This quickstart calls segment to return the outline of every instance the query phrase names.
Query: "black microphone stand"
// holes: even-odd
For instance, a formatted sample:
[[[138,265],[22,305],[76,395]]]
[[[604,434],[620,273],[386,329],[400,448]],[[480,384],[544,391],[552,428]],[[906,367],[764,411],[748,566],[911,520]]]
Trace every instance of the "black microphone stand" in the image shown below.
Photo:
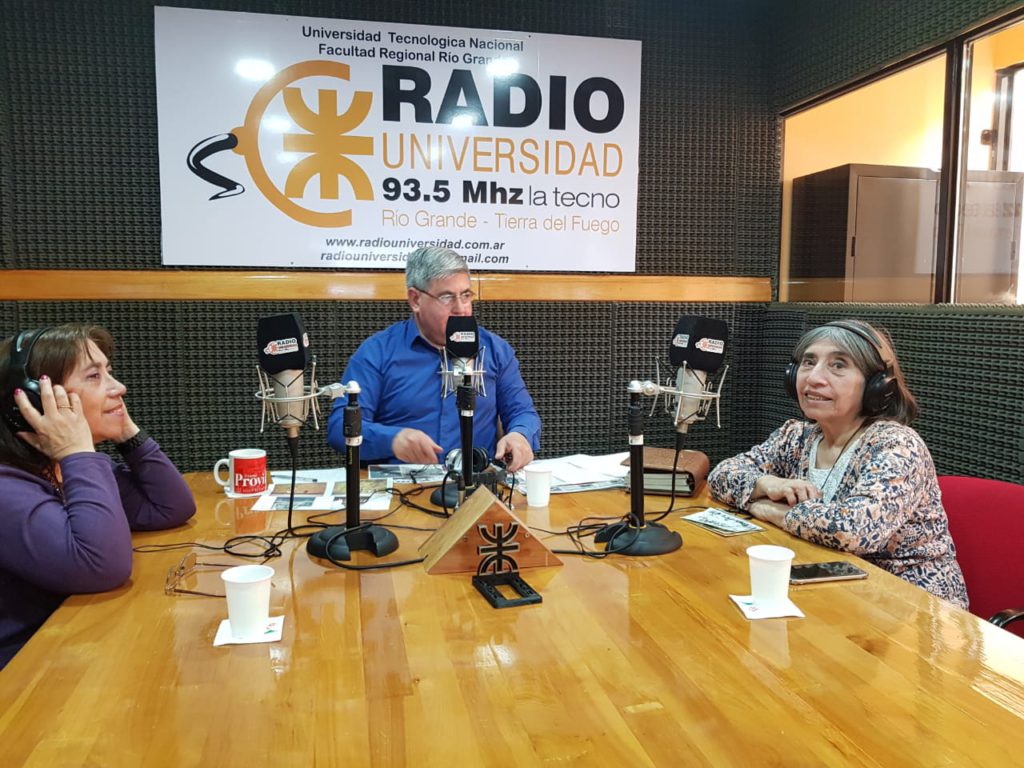
[[[346,446],[346,523],[342,526],[332,526],[318,536],[326,543],[331,559],[346,560],[351,559],[351,550],[366,550],[379,557],[395,551],[398,547],[398,540],[393,532],[378,525],[360,523],[360,447],[362,442],[361,409],[357,400],[360,388],[354,380],[345,385],[348,399],[343,412],[343,430]]]
[[[474,488],[476,483],[474,472],[474,417],[476,392],[472,384],[471,374],[465,374],[456,391],[456,401],[460,419],[460,429],[462,464],[461,473],[455,486],[447,483],[431,494],[431,502],[446,509],[456,509],[464,503],[465,494]]]
[[[465,375],[461,383],[457,389],[456,400],[460,416],[460,431],[462,450],[462,475],[458,490],[458,504],[463,504],[465,493],[475,485],[474,470],[474,432],[475,392],[469,375]]]
[[[626,520],[606,526],[595,535],[595,542],[606,543],[606,552],[636,556],[660,555],[679,549],[683,543],[680,534],[658,523],[645,521],[643,480],[644,468],[643,410],[640,400],[643,386],[637,381],[631,381],[628,388],[629,396],[628,417],[630,452],[630,478],[631,510]]]

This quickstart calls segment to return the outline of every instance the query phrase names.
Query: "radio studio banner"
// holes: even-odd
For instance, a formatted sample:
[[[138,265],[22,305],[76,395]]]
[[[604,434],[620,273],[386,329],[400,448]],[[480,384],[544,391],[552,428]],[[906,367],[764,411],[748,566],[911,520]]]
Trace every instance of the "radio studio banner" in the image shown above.
[[[632,271],[635,267],[641,49],[638,41],[157,7],[155,24],[163,262],[169,265],[279,266],[334,269],[403,268],[406,253],[423,245],[449,246],[466,256],[475,270]]]

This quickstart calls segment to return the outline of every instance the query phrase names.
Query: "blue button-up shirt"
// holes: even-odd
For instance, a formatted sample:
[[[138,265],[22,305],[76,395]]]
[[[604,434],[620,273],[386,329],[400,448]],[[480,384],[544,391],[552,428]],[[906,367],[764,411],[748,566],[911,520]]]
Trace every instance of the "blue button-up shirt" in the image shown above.
[[[362,343],[350,359],[342,378],[343,383],[355,380],[362,388],[358,400],[362,410],[363,440],[360,457],[364,461],[397,463],[391,448],[394,437],[404,428],[419,429],[432,438],[446,453],[461,446],[460,425],[455,393],[442,400],[441,353],[421,336],[414,319],[410,318],[375,334]],[[474,447],[484,448],[493,458],[496,446],[499,415],[505,432],[518,432],[525,436],[534,451],[539,450],[540,420],[520,373],[519,363],[510,345],[496,335],[479,326],[480,347],[484,350],[484,378],[486,395],[477,393],[474,416]],[[346,397],[336,399],[328,420],[327,442],[337,451],[344,452],[343,409]]]

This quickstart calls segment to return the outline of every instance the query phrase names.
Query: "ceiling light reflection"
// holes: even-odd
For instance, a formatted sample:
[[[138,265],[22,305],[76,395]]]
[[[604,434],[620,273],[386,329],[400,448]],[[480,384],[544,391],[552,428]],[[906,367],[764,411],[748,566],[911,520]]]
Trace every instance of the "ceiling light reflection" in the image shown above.
[[[517,59],[505,57],[493,60],[486,67],[488,73],[494,77],[504,77],[515,73],[519,71],[519,63]]]
[[[264,118],[262,122],[263,128],[269,132],[278,133],[283,133],[293,129],[293,123],[286,118],[275,115],[271,115]]]
[[[261,59],[239,59],[235,66],[235,73],[246,79],[261,82],[265,82],[274,76],[276,70],[271,62]]]

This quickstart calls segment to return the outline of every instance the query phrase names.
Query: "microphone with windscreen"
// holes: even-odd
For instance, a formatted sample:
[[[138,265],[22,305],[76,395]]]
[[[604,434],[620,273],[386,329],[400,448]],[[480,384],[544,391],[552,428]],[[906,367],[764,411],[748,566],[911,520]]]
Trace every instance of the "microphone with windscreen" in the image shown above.
[[[698,316],[683,316],[677,323],[669,347],[669,364],[677,369],[674,382],[658,389],[669,397],[665,407],[669,413],[673,413],[676,430],[680,433],[686,433],[691,424],[705,419],[714,401],[716,410],[716,421],[720,427],[720,414],[719,405],[721,389],[728,367],[726,366],[715,390],[711,376],[722,366],[728,338],[728,325],[724,321]]]
[[[300,315],[295,312],[260,318],[257,325],[258,373],[260,389],[256,396],[264,403],[263,423],[268,420],[285,428],[289,438],[297,438],[300,427],[306,423],[312,407],[315,420],[318,409],[315,399],[319,393],[315,381],[315,358],[313,362],[310,387],[305,386],[305,370],[311,359],[308,337]]]
[[[445,345],[442,351],[442,359],[440,372],[442,376],[442,398],[446,397],[457,390],[459,385],[468,384],[476,392],[486,394],[483,374],[486,349],[480,347],[477,323],[474,316],[453,316],[448,317],[445,333]]]
[[[728,341],[728,325],[724,321],[698,316],[683,316],[676,324],[669,346],[669,364],[676,369],[663,384],[647,381],[641,383],[642,394],[656,398],[650,412],[652,416],[657,407],[657,396],[666,395],[665,411],[671,414],[675,428],[675,456],[671,467],[664,466],[664,455],[660,459],[656,450],[652,451],[651,462],[660,470],[671,469],[672,475],[670,491],[674,503],[679,460],[683,449],[684,439],[691,425],[705,420],[714,402],[716,413],[716,426],[721,428],[720,413],[721,392],[728,369],[723,363]],[[691,452],[698,467],[707,461],[707,457],[699,452]],[[689,493],[693,493],[697,481],[691,473]],[[656,478],[652,478],[650,488],[661,485]],[[716,388],[712,377],[721,370]]]
[[[254,396],[262,403],[261,433],[268,420],[285,428],[291,460],[291,481],[288,508],[288,534],[293,535],[292,519],[298,464],[298,437],[300,429],[312,415],[314,427],[318,430],[319,396],[328,395],[335,399],[349,390],[344,385],[334,384],[322,389],[316,383],[316,363],[309,350],[309,340],[300,316],[295,312],[259,318],[257,325],[257,348],[258,358],[257,373],[259,386]],[[307,386],[304,380],[307,364],[310,368],[310,382]]]

